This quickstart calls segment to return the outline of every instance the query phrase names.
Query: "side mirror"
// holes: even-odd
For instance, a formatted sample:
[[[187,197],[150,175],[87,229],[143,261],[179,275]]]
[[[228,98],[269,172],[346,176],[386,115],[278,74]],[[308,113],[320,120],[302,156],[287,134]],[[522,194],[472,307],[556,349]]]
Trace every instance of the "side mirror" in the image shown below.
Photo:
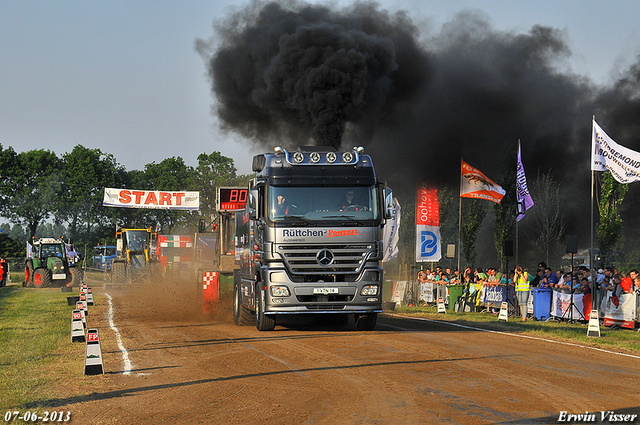
[[[393,217],[393,194],[391,189],[387,188],[385,188],[383,192],[384,194],[384,208],[385,206],[384,213],[384,218],[387,219],[392,219]]]

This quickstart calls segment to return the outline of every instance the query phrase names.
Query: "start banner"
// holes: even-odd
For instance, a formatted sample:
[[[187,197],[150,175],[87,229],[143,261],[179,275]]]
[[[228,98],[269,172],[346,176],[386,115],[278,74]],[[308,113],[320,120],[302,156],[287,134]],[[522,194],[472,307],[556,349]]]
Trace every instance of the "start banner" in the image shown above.
[[[183,210],[199,210],[199,192],[195,191],[157,191],[105,188],[103,202],[103,206],[135,208],[160,209]]]

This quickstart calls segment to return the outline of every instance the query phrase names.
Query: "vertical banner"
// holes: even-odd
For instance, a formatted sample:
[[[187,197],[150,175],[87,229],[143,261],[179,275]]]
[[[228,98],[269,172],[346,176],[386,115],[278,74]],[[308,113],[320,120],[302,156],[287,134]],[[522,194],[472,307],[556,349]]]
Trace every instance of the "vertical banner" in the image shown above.
[[[393,218],[386,221],[383,233],[383,241],[384,255],[383,262],[387,262],[397,257],[399,251],[398,247],[399,235],[399,227],[401,215],[401,208],[397,198],[393,197]]]
[[[418,188],[417,193],[416,228],[416,262],[435,262],[440,260],[442,256],[441,247],[441,240],[439,228],[439,208],[437,194],[437,188],[431,187],[426,183],[422,183]]]
[[[526,211],[534,205],[534,203],[529,192],[524,169],[521,158],[521,148],[520,141],[518,141],[517,173],[516,187],[517,199],[517,212],[516,221],[520,221],[524,216]]]

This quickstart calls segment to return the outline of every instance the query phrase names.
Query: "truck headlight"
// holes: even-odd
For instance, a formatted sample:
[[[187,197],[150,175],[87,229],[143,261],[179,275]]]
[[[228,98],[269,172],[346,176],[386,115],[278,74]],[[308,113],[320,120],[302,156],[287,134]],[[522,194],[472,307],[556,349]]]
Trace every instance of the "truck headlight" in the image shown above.
[[[361,291],[361,295],[364,296],[376,296],[378,293],[378,285],[367,285],[362,287]]]
[[[270,289],[272,298],[273,297],[289,297],[290,293],[287,287],[285,286],[271,286]]]

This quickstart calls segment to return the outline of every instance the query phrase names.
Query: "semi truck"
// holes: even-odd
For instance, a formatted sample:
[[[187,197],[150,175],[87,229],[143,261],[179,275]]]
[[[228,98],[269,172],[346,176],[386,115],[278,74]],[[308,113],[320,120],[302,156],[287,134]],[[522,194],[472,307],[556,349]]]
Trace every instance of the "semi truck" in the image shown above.
[[[302,147],[292,152],[277,146],[273,152],[254,156],[252,166],[257,177],[249,184],[246,208],[236,213],[235,223],[236,257],[240,267],[234,272],[233,293],[233,316],[236,326],[254,322],[259,331],[273,330],[280,315],[315,315],[332,323],[346,323],[351,314],[358,330],[369,331],[375,329],[378,313],[382,312],[383,271],[381,264],[383,254],[382,231],[386,219],[392,218],[392,192],[377,180],[371,157],[360,147],[344,152],[325,147]]]

